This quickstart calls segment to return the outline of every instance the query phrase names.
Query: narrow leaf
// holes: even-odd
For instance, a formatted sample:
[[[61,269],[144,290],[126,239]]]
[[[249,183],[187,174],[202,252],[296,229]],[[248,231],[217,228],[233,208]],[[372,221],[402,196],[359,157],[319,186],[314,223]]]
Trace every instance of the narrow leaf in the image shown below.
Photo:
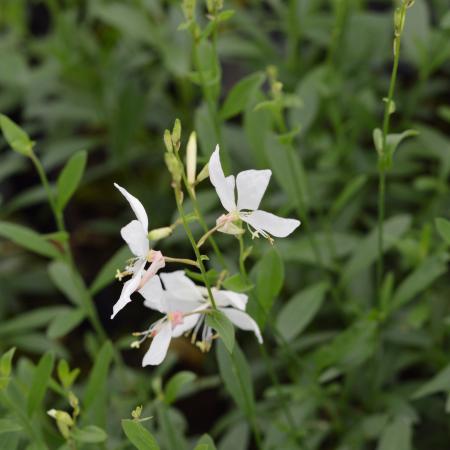
[[[140,423],[136,421],[132,420],[122,420],[122,428],[127,437],[132,444],[139,450],[159,450],[160,448],[158,444],[152,434]]]
[[[19,225],[1,221],[0,224],[0,236],[10,240],[16,244],[28,250],[46,257],[58,259],[61,255],[55,246],[50,243],[42,236],[29,228]]]
[[[184,385],[191,383],[196,379],[196,375],[192,372],[186,371],[181,371],[174,375],[168,382],[165,388],[164,399],[167,404],[173,403],[177,398]]]
[[[35,370],[31,383],[28,397],[27,408],[28,416],[31,417],[36,410],[41,410],[41,406],[44,398],[53,368],[54,362],[54,357],[52,353],[46,353],[40,360]]]
[[[49,325],[47,332],[47,336],[53,339],[59,338],[64,336],[69,333],[81,323],[85,317],[84,311],[80,309],[68,308],[56,315]]]
[[[102,428],[92,425],[81,428],[75,428],[72,432],[72,436],[75,441],[83,443],[97,443],[104,442],[108,437],[106,433]]]
[[[30,157],[32,153],[32,151],[34,144],[30,139],[27,133],[15,123],[5,115],[0,114],[0,126],[3,134],[6,140],[13,150],[23,155]]]
[[[437,218],[435,221],[436,227],[440,235],[449,246],[450,244],[450,221],[447,220],[443,218]]]
[[[57,205],[60,210],[63,210],[70,199],[75,192],[82,178],[86,165],[87,155],[86,151],[79,151],[71,157],[59,175],[57,182],[57,195],[56,199]]]
[[[233,325],[229,319],[221,312],[217,310],[212,310],[206,317],[206,324],[215,330],[216,330],[228,351],[231,353],[233,350],[235,339],[235,331]]]
[[[417,399],[434,394],[440,392],[450,392],[450,364],[443,369],[439,372],[429,381],[423,385],[413,394],[413,398]]]

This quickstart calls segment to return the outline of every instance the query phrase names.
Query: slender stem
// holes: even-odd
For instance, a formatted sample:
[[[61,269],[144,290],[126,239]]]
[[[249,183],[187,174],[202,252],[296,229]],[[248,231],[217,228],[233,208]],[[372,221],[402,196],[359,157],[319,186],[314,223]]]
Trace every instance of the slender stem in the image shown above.
[[[384,110],[382,133],[382,142],[381,155],[379,155],[378,173],[379,177],[378,202],[378,250],[377,273],[377,295],[380,296],[384,267],[383,253],[384,239],[385,191],[386,193],[386,158],[390,158],[389,151],[387,147],[387,138],[389,131],[390,119],[397,76],[399,63],[401,42],[401,34],[403,29],[406,12],[408,5],[408,0],[403,0],[400,9],[398,23],[395,24],[394,51],[394,58],[390,80],[388,94]]]
[[[183,226],[193,249],[195,254],[198,265],[202,275],[203,280],[207,290],[209,299],[213,308],[217,310],[217,308],[208,278],[207,279],[206,271],[200,252],[197,246],[196,242],[190,229],[180,200],[182,194],[179,186],[174,186],[175,194],[175,198],[179,214],[182,220]]]
[[[200,210],[197,198],[193,189],[186,176],[185,170],[181,170],[183,183],[191,201],[193,205],[196,216],[205,233],[207,238],[211,244],[212,247],[219,260],[221,265],[226,269],[227,265],[222,253],[217,245],[217,244],[212,236],[213,232],[210,233],[211,230],[209,230],[205,220]],[[185,167],[178,153],[176,153],[177,160],[182,167]]]

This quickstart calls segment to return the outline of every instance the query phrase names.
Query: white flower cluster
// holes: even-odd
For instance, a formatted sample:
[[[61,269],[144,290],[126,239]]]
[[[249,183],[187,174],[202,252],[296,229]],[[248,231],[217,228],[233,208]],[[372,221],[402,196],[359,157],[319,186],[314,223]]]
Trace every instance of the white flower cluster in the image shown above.
[[[133,344],[137,348],[148,338],[152,338],[152,342],[143,360],[143,366],[160,364],[166,356],[171,339],[190,333],[192,342],[197,344],[204,352],[210,349],[212,341],[216,336],[211,328],[205,322],[205,316],[215,307],[229,319],[238,328],[254,332],[259,342],[262,343],[262,337],[258,325],[245,311],[248,298],[246,294],[214,288],[210,289],[216,305],[212,305],[206,288],[197,285],[181,271],[157,274],[165,265],[166,260],[161,252],[151,249],[148,237],[148,217],[142,203],[122,187],[114,184],[128,201],[136,216],[130,223],[121,229],[121,235],[135,256],[121,276],[130,275],[130,279],[125,282],[119,299],[114,305],[112,319],[127,304],[131,301],[131,295],[137,291],[144,299],[144,305],[163,314],[161,318],[152,324],[146,331],[134,334],[142,337]],[[240,221],[246,222],[254,231],[250,230],[253,237],[285,237],[301,224],[298,220],[281,218],[270,213],[258,209],[271,175],[271,170],[250,170],[239,173],[235,180],[234,176],[225,177],[220,161],[218,146],[209,160],[209,177],[227,214],[218,218],[216,229],[225,233],[238,234],[243,232],[239,225]],[[237,201],[234,193],[237,188]]]

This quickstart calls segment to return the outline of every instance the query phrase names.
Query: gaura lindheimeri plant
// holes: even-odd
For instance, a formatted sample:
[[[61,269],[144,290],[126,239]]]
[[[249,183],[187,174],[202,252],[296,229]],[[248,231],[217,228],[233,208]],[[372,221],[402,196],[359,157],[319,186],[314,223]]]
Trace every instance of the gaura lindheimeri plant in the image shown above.
[[[292,233],[300,224],[299,220],[279,217],[271,213],[258,209],[271,177],[271,170],[248,170],[240,172],[236,178],[232,175],[225,177],[220,161],[219,146],[217,146],[209,161],[209,176],[223,206],[229,212],[217,219],[217,230],[223,232],[231,234],[238,234],[243,232],[239,225],[241,220],[247,223],[254,231],[249,228],[253,238],[260,235],[271,240],[271,236],[280,237],[285,237]]]
[[[292,233],[300,224],[299,220],[282,218],[258,209],[271,175],[271,170],[246,170],[235,176],[225,177],[221,165],[218,145],[207,165],[195,179],[196,159],[195,134],[191,134],[187,147],[187,171],[179,154],[180,148],[181,125],[177,119],[172,134],[167,129],[163,138],[166,148],[166,164],[171,175],[179,217],[175,224],[160,230],[170,229],[182,222],[196,257],[196,261],[168,257],[150,248],[147,215],[140,201],[119,186],[115,185],[129,202],[137,218],[121,229],[121,234],[135,256],[124,272],[119,272],[119,277],[131,275],[131,279],[126,282],[119,299],[113,308],[113,317],[130,301],[132,293],[139,292],[144,298],[144,305],[164,315],[144,331],[133,334],[141,337],[131,345],[138,348],[148,337],[153,340],[143,359],[143,366],[160,364],[165,358],[172,338],[190,334],[192,343],[197,345],[202,351],[209,351],[213,340],[219,336],[222,331],[227,334],[229,329],[235,327],[254,332],[258,341],[262,344],[262,334],[257,324],[245,311],[248,299],[246,294],[220,289],[222,277],[217,280],[216,286],[212,286],[207,276],[204,261],[208,257],[200,254],[199,247],[217,231],[236,235],[242,244],[242,222],[247,222],[252,238],[262,236],[273,242],[272,236],[285,237]],[[205,224],[196,201],[195,186],[205,178],[205,173],[209,173],[209,177],[227,214],[220,217],[212,229],[205,228],[204,236],[196,243],[183,208],[184,188],[196,206],[193,219]],[[181,270],[169,273],[157,273],[169,261],[195,265],[199,270],[204,286],[197,285]]]
[[[127,304],[131,301],[131,295],[141,287],[161,269],[165,266],[165,261],[161,252],[150,250],[150,246],[148,236],[148,218],[145,209],[140,201],[119,185],[115,183],[115,186],[128,201],[138,220],[133,220],[121,229],[121,235],[131,250],[135,257],[126,268],[124,273],[119,273],[119,278],[125,275],[131,275],[131,277],[124,285],[119,299],[113,307],[113,311],[112,318]],[[147,262],[152,262],[146,271],[145,268]]]
[[[196,344],[203,352],[210,349],[212,341],[215,337],[212,329],[204,323],[205,316],[213,310],[205,287],[197,285],[185,275],[184,271],[177,271],[169,273],[161,273],[148,281],[139,291],[145,299],[144,305],[165,314],[162,318],[153,323],[148,330],[135,334],[143,337],[133,345],[137,348],[148,337],[154,338],[143,360],[143,366],[160,364],[165,358],[172,337],[179,337],[192,331],[191,342]],[[212,290],[217,307],[236,327],[254,332],[259,342],[262,343],[262,337],[258,325],[245,311],[248,298],[245,294],[214,288]],[[203,324],[201,338],[197,343],[197,337]]]

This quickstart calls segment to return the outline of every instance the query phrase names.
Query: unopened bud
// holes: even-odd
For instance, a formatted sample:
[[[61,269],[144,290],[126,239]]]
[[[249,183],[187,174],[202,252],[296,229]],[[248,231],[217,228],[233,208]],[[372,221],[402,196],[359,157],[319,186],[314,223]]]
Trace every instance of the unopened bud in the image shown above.
[[[181,135],[181,123],[178,117],[175,121],[174,126],[172,132],[172,142],[174,147],[176,151],[178,151],[180,147]]]
[[[170,131],[166,129],[164,133],[164,143],[166,148],[169,153],[171,153],[173,152],[173,148],[172,139]]]
[[[143,408],[142,404],[141,406],[137,406],[132,412],[131,415],[133,418],[134,419],[139,419],[142,413]]]
[[[183,12],[187,21],[189,21],[193,19],[195,11],[196,1],[197,0],[183,0],[182,5]]]
[[[162,228],[158,228],[151,230],[148,234],[148,236],[149,240],[153,241],[157,241],[167,237],[171,235],[173,231],[174,230],[170,227],[160,227]]]
[[[166,165],[168,169],[172,176],[172,178],[175,182],[175,183],[179,184],[182,176],[182,168],[175,154],[171,153],[166,153],[165,155],[165,159]]]
[[[199,183],[209,177],[209,167],[207,163],[201,170],[196,179],[196,183]]]
[[[190,135],[187,146],[186,164],[187,168],[187,177],[188,181],[192,186],[195,182],[196,173],[197,153],[197,145],[196,134],[194,130]]]
[[[54,418],[56,421],[66,425],[67,426],[73,426],[74,423],[72,417],[65,411],[50,409],[47,413],[50,417]]]
[[[223,9],[223,0],[207,0],[207,9],[210,14],[214,14]]]

